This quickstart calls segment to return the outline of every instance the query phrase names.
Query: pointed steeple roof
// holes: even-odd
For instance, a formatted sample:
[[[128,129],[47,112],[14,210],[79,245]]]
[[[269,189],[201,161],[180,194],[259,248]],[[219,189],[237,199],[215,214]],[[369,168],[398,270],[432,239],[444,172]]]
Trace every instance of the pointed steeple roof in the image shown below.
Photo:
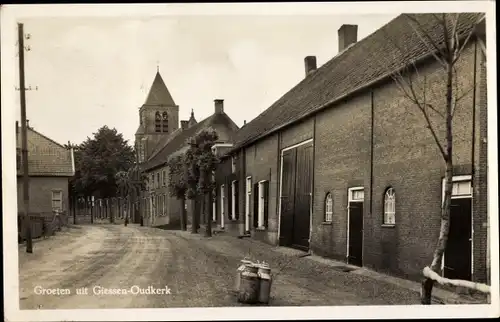
[[[194,110],[192,109],[190,118],[188,122],[188,126],[193,126],[191,125],[197,124],[197,122],[194,116]]]
[[[176,105],[163,80],[158,70],[144,105],[161,105],[174,106]]]

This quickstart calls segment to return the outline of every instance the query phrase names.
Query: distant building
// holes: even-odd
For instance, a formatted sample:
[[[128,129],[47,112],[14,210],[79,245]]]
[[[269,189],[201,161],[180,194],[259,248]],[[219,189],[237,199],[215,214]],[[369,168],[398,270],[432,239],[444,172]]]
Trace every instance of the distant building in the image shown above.
[[[135,145],[141,170],[147,177],[147,189],[142,196],[142,211],[145,216],[145,225],[159,226],[168,225],[174,227],[180,226],[180,201],[169,196],[168,185],[168,168],[167,163],[170,157],[185,152],[188,147],[188,140],[204,130],[214,131],[220,136],[216,146],[227,145],[232,146],[233,139],[238,127],[224,111],[223,100],[215,100],[214,113],[208,117],[198,122],[195,118],[193,109],[189,120],[181,120],[179,125],[179,106],[175,104],[159,72],[157,72],[150,91],[144,104],[140,109],[140,123],[136,135]],[[189,207],[194,206],[189,202]]]
[[[69,207],[68,190],[70,177],[73,177],[75,172],[73,151],[54,141],[28,126],[27,132],[28,146],[29,192],[29,213],[50,214],[55,210],[68,211]],[[16,124],[17,179],[18,213],[24,213],[23,174],[23,169],[21,147],[21,129],[17,121]]]
[[[402,94],[390,74],[410,60],[418,64],[419,72],[434,88],[427,93],[427,101],[443,105],[443,90],[438,90],[445,79],[443,69],[430,54],[427,47],[408,24],[404,16],[399,16],[361,41],[357,42],[357,25],[343,25],[339,30],[338,54],[318,69],[314,55],[305,58],[305,77],[266,110],[238,131],[235,144],[224,157],[217,176],[217,225],[239,234],[245,233],[271,244],[297,248],[359,266],[364,266],[409,278],[419,279],[423,268],[431,263],[438,238],[443,191],[444,166],[442,158],[420,112]],[[449,239],[442,264],[445,277],[484,282],[487,278],[488,265],[487,162],[487,124],[485,28],[483,19],[456,65],[459,78],[458,89],[466,93],[454,117],[454,177]],[[424,29],[429,30],[431,38],[438,39],[441,30],[432,14],[415,15]],[[457,27],[464,34],[471,30],[479,14],[463,14]],[[401,52],[392,44],[388,37],[401,44]],[[479,84],[474,92],[473,88],[474,80]]]

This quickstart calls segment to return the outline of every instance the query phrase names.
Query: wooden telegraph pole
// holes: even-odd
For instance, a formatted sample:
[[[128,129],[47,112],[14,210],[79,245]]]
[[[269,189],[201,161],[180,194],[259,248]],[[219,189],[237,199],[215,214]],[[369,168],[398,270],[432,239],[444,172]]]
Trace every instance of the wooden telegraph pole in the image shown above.
[[[27,127],[26,110],[25,87],[24,62],[24,37],[23,24],[19,22],[18,27],[19,62],[20,95],[21,113],[22,152],[23,172],[23,190],[24,212],[24,220],[26,244],[26,253],[33,253],[32,243],[31,224],[29,216],[29,175],[27,141]]]

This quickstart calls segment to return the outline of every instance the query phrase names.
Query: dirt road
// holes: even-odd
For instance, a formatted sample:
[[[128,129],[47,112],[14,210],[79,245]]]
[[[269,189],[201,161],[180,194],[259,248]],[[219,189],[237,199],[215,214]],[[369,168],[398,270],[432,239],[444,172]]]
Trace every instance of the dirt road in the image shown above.
[[[19,258],[20,280],[20,309],[144,308],[187,307],[240,306],[232,292],[235,278],[235,270],[240,259],[246,256],[268,261],[277,273],[273,286],[271,305],[281,306],[314,305],[351,305],[418,304],[418,294],[412,291],[344,271],[333,269],[324,264],[287,255],[275,251],[275,247],[252,241],[221,235],[210,238],[179,231],[169,231],[133,225],[87,225],[68,229],[46,240],[37,241],[34,245],[34,254],[26,254],[20,246]]]

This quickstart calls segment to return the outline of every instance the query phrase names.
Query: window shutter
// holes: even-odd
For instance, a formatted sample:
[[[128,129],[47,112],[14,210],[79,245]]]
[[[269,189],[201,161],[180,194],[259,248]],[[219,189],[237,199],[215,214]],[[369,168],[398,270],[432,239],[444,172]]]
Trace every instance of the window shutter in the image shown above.
[[[267,181],[263,183],[264,195],[264,225],[267,229],[268,228],[268,224],[269,206],[269,181]]]
[[[239,218],[239,185],[239,181],[235,182],[235,213],[236,211],[235,216],[236,220],[240,219]]]
[[[253,192],[253,219],[254,227],[258,227],[258,192],[259,187],[258,183],[255,183],[253,189],[252,194]]]
[[[228,210],[227,215],[228,219],[232,220],[232,196],[233,194],[232,189],[232,185],[231,181],[228,185],[228,189],[227,190],[228,194],[227,199]]]
[[[219,200],[217,191],[218,192],[220,188],[216,186],[215,185],[215,189],[214,189],[212,202],[215,203],[215,212],[214,216],[216,223],[218,219],[219,205],[218,199]]]

